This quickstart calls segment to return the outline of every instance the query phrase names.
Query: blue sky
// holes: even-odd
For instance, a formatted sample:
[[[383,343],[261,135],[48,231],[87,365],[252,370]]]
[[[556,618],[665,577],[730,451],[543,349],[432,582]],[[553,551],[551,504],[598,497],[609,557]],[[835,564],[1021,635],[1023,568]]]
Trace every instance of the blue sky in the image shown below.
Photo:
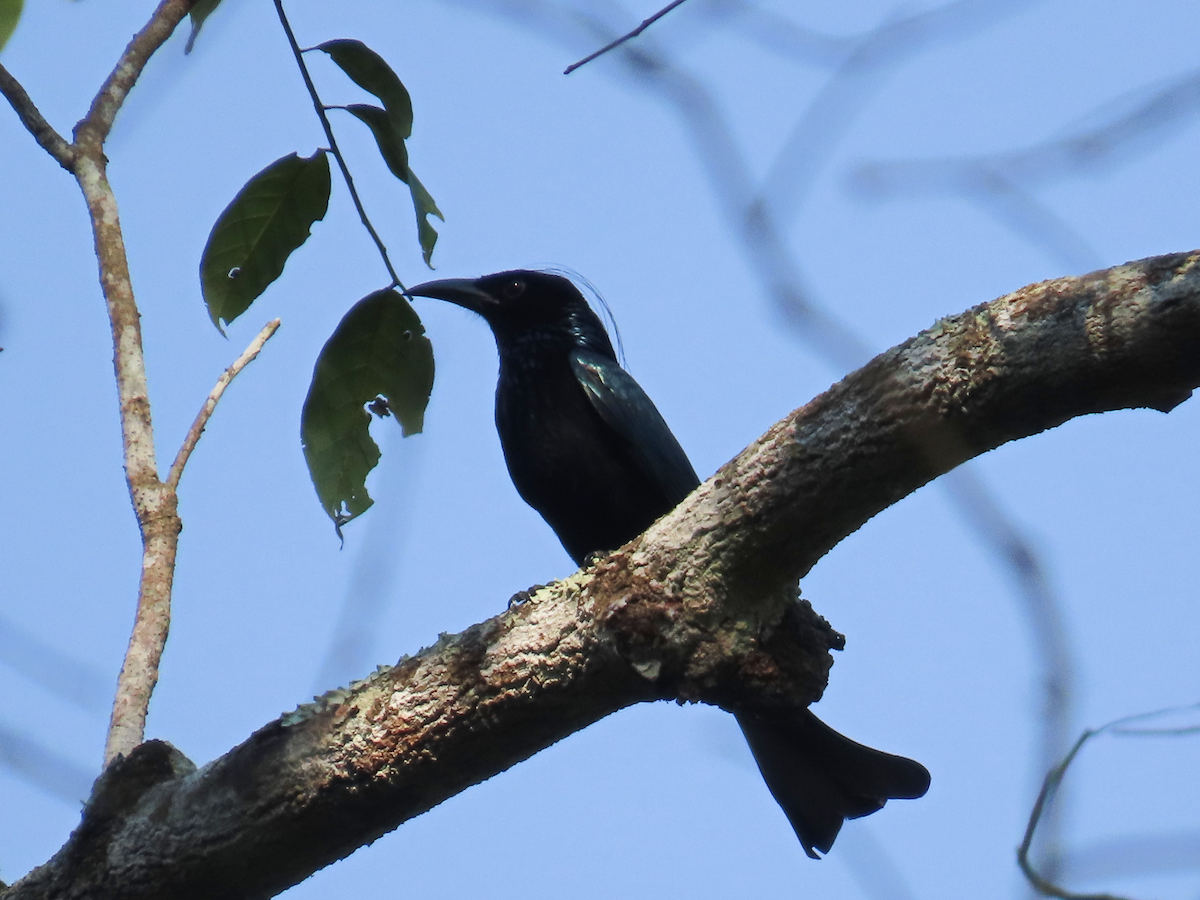
[[[413,167],[447,216],[433,260],[440,278],[551,264],[579,271],[604,295],[620,325],[629,369],[654,399],[703,478],[847,370],[779,308],[728,217],[739,183],[765,185],[807,296],[880,351],[946,316],[1034,281],[1200,246],[1197,102],[1185,93],[1160,124],[1121,137],[1121,152],[1072,169],[1038,168],[1045,155],[994,160],[1024,198],[969,193],[883,167],[901,180],[885,195],[863,191],[863,165],[1007,155],[1113,122],[1193,72],[1200,19],[1186,2],[979,2],[911,53],[917,30],[829,88],[839,46],[694,0],[644,36],[709,96],[732,142],[724,152],[616,57],[562,77],[561,69],[656,7],[417,1],[412,3],[296,4],[289,10],[301,44],[356,36],[387,57],[414,96]],[[107,144],[143,323],[160,464],[168,463],[213,381],[269,318],[282,317],[282,330],[226,394],[183,478],[174,621],[147,730],[204,764],[297,703],[498,612],[513,592],[573,570],[552,533],[511,489],[491,421],[496,355],[487,326],[456,307],[419,301],[439,372],[422,436],[402,441],[391,421],[376,424],[385,459],[370,483],[378,504],[337,541],[304,472],[297,422],[315,355],[348,306],[388,279],[340,184],[328,214],[276,284],[221,338],[201,304],[196,266],[211,223],[248,177],[286,152],[310,153],[324,141],[269,4],[225,0],[188,58],[178,34],[150,64]],[[1034,792],[1040,682],[1029,629],[1010,576],[935,483],[877,517],[821,561],[803,592],[847,639],[817,713],[854,738],[922,760],[934,775],[930,794],[847,826],[827,861],[808,861],[760,781],[731,717],[716,709],[658,704],[625,710],[455,798],[292,890],[298,898],[349,894],[516,897],[677,896],[1006,897],[1022,890],[1013,857]],[[108,713],[93,697],[116,679],[132,618],[140,549],[122,475],[108,330],[79,189],[0,109],[0,384],[0,482],[10,510],[0,528],[0,625],[42,659],[61,651],[95,676],[73,699],[30,678],[33,664],[0,647],[0,733],[32,737],[85,773],[98,771]],[[1037,550],[1062,606],[1077,677],[1073,729],[1200,698],[1195,662],[1199,407],[1189,401],[1168,416],[1140,410],[1092,417],[986,455],[972,469]],[[1134,835],[1195,835],[1194,742],[1111,740],[1087,748],[1074,775],[1066,831],[1069,849]],[[32,3],[2,59],[60,132],[69,132],[150,4]],[[0,767],[0,878],[10,881],[50,856],[77,822],[79,803]],[[334,122],[372,215],[408,284],[434,277],[420,261],[408,198],[376,158],[365,129],[348,117]],[[855,36],[926,7],[852,2],[759,7],[824,36]],[[1076,885],[1169,898],[1198,896],[1194,868]],[[357,658],[325,659],[347,596],[360,597]],[[327,103],[363,100],[325,59],[312,61]],[[832,111],[790,137],[821,96]]]

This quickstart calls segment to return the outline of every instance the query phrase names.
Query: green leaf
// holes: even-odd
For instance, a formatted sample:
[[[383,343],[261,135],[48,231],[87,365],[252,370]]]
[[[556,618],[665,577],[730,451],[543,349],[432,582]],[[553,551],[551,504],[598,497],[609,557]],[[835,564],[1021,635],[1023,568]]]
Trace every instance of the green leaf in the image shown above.
[[[375,106],[364,104],[353,104],[344,108],[367,125],[371,130],[381,155],[392,174],[406,184],[409,178],[408,159],[405,137],[397,131],[391,118],[385,110]]]
[[[190,13],[191,30],[184,49],[185,54],[190,54],[204,22],[222,0],[197,0]]]
[[[419,239],[425,263],[432,268],[431,257],[438,235],[428,220],[428,215],[435,215],[444,221],[444,217],[427,191],[408,165],[408,155],[404,138],[399,135],[385,110],[367,104],[355,104],[344,108],[369,126],[381,155],[392,174],[409,187],[416,215]]]
[[[434,376],[433,352],[417,314],[398,292],[390,288],[370,294],[352,307],[324,346],[315,365],[313,379],[302,411],[301,434],[306,462],[320,502],[339,530],[341,526],[367,510],[373,503],[364,485],[367,476],[381,455],[369,432],[370,412],[395,415],[405,436],[420,432]]]
[[[412,128],[413,114],[410,96],[399,78],[383,58],[360,41],[349,39],[338,39],[322,43],[315,48],[327,53],[346,75],[362,88],[377,97],[382,103],[402,139],[409,138]]]
[[[329,54],[335,63],[357,84],[380,99],[385,109],[365,104],[354,104],[344,108],[371,129],[380,153],[392,174],[409,186],[416,217],[419,241],[426,265],[432,267],[430,259],[439,235],[427,218],[433,214],[444,222],[444,217],[429,193],[415,176],[408,164],[408,153],[405,141],[411,136],[413,117],[411,98],[398,77],[383,58],[358,40],[341,39],[324,42],[316,48]]]
[[[282,272],[288,258],[309,236],[312,224],[325,216],[331,188],[329,164],[324,150],[319,150],[312,157],[302,158],[293,153],[276,161],[249,180],[214,224],[203,252],[200,267],[202,293],[212,321],[221,330],[221,320],[228,324],[241,314]]]
[[[418,233],[425,263],[431,268],[431,256],[438,236],[437,232],[428,221],[428,216],[433,214],[444,222],[444,217],[436,205],[433,199],[410,168],[408,182],[417,218]]]
[[[4,47],[16,28],[23,9],[23,0],[0,0],[0,50]]]

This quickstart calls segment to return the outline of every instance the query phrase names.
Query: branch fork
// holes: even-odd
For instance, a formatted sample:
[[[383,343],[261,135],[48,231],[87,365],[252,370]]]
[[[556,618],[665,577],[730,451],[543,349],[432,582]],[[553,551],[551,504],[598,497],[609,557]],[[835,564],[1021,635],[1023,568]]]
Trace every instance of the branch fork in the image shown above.
[[[57,162],[74,175],[86,201],[92,223],[100,280],[110,320],[127,485],[143,542],[143,559],[135,624],[117,686],[104,756],[105,766],[131,752],[142,740],[150,698],[158,678],[158,668],[169,629],[171,596],[178,539],[181,528],[176,490],[184,467],[222,393],[235,375],[251,361],[278,327],[278,320],[268,324],[237,361],[221,376],[193,424],[165,481],[160,478],[156,457],[138,309],[132,287],[116,199],[107,178],[104,145],[119,110],[153,53],[167,40],[197,0],[162,0],[145,27],[134,36],[94,99],[86,116],[74,128],[74,141],[68,144],[43,117],[18,81],[0,65],[0,89],[33,137]]]

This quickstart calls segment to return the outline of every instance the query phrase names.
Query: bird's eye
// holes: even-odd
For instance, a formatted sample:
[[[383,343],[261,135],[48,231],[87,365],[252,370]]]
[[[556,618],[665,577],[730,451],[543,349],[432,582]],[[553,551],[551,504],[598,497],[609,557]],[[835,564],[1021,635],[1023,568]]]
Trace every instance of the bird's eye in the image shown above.
[[[507,282],[502,289],[505,297],[510,299],[514,299],[522,294],[525,288],[525,282],[519,279],[514,279]]]

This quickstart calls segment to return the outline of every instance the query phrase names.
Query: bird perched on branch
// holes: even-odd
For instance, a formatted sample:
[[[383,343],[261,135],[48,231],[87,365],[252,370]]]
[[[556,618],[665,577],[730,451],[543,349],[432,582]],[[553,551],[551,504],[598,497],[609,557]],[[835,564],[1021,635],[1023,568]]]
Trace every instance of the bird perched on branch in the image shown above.
[[[604,326],[574,284],[562,275],[517,269],[476,279],[450,279],[428,282],[409,289],[411,295],[441,299],[480,314],[494,332],[500,360],[495,419],[508,469],[520,496],[544,517],[576,564],[582,565],[591,554],[613,550],[633,539],[679,503],[700,483],[685,453],[645,392],[620,366]],[[829,851],[845,819],[866,816],[882,808],[888,799],[920,797],[929,789],[929,773],[918,762],[854,743],[805,710],[770,716],[736,715],[766,784],[810,857]]]

